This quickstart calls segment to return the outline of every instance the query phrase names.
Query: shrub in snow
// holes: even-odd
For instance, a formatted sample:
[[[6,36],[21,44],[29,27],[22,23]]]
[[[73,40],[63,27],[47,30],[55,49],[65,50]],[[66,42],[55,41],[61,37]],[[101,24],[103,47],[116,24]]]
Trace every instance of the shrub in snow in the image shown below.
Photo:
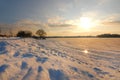
[[[31,37],[32,36],[32,32],[30,31],[20,31],[17,33],[17,37]]]

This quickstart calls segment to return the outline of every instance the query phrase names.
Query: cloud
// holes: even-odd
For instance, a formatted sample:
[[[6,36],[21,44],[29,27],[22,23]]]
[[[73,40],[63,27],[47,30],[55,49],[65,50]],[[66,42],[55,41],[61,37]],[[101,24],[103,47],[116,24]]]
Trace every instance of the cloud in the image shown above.
[[[65,19],[64,18],[59,16],[54,16],[56,17],[52,17],[48,18],[47,23],[50,24],[56,24],[61,22]]]
[[[58,6],[58,10],[62,12],[66,12],[73,8],[74,7],[72,2],[68,2],[70,3],[63,3]]]
[[[81,12],[81,16],[85,17],[89,17],[94,18],[98,17],[99,14],[101,14],[97,11],[88,11],[84,12]]]
[[[119,25],[120,27],[120,21],[112,21],[108,22],[103,22],[104,25]]]
[[[14,23],[14,25],[21,26],[22,26],[25,27],[23,26],[29,27],[33,26],[34,27],[46,28],[45,24],[40,21],[27,20],[25,18],[24,20],[16,21],[18,22]]]
[[[69,24],[48,24],[48,26],[53,27],[70,27],[74,25]]]
[[[2,24],[1,22],[0,27],[1,28],[3,33],[9,32],[9,28],[10,29],[15,33],[19,31],[20,30],[29,30],[33,32],[34,34],[35,32],[35,31],[42,28],[43,29],[48,30],[49,29],[47,24],[43,23],[39,21],[28,20],[24,19],[25,20],[21,20],[16,22],[12,24]]]
[[[120,14],[111,14],[107,16],[105,16],[104,21],[110,21],[108,22],[114,21],[118,21],[120,18]]]
[[[2,24],[1,22],[0,27],[2,29],[2,33],[5,34],[9,34],[10,29],[15,35],[18,31],[23,30],[28,30],[33,32],[34,35],[37,30],[42,28],[43,29],[49,34],[50,34],[54,33],[59,32],[59,34],[63,34],[60,32],[64,32],[68,31],[69,32],[74,29],[76,25],[73,25],[74,21],[75,20],[64,20],[64,18],[57,16],[56,17],[50,18],[46,21],[48,22],[35,21],[26,19],[20,20],[14,23],[10,24]]]
[[[21,21],[17,21],[17,22],[13,24],[17,26],[16,27],[20,30],[20,29],[25,30],[30,30],[34,32],[38,29],[43,29],[48,30],[49,29],[48,25],[40,21],[26,20],[19,20]]]
[[[101,24],[105,25],[114,26],[118,26],[116,25],[120,26],[120,14],[111,14],[113,15],[109,15],[100,20],[101,22]]]
[[[49,18],[47,23],[49,27],[70,27],[75,26],[74,23],[76,22],[73,20],[66,20],[62,17],[58,16],[50,18]]]
[[[103,5],[109,1],[111,0],[99,0],[98,5]]]

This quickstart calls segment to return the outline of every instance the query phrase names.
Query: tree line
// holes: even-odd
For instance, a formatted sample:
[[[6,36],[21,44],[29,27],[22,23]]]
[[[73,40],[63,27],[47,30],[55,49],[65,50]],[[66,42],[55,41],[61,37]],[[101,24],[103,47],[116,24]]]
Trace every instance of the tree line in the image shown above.
[[[120,36],[119,34],[99,34],[101,35],[97,35],[97,37],[102,38],[119,38]]]
[[[35,34],[36,34],[36,35],[33,35],[33,33],[31,31],[25,30],[18,31],[16,35],[15,36],[11,30],[9,30],[9,34],[7,35],[3,35],[1,32],[2,32],[0,27],[0,38],[1,37],[20,37],[24,38],[29,37],[43,39],[47,38],[45,37],[50,38],[85,38],[83,37],[88,38],[120,38],[120,34],[102,34],[95,36],[49,36],[47,37],[47,32],[46,34],[45,30],[41,29],[37,30]],[[39,36],[35,36],[37,35],[38,35]]]
[[[47,34],[43,29],[40,29],[36,31],[36,35],[39,35],[37,36],[33,35],[33,33],[31,31],[25,30],[18,31],[17,33],[14,37],[23,37],[21,38],[31,37],[36,38],[45,39]],[[13,37],[13,35],[12,34],[14,33],[10,32],[9,35],[5,35],[1,34],[1,28],[0,30],[0,37]]]

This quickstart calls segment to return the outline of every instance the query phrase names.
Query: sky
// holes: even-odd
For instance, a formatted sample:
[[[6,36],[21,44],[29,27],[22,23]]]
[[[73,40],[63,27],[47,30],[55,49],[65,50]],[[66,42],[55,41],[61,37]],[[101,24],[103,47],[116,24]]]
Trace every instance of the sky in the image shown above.
[[[9,34],[9,31],[16,33],[20,30],[29,30],[33,32],[34,33],[39,29],[44,29],[47,33],[48,36],[70,36],[89,35],[96,35],[104,33],[111,33],[120,34],[120,4],[119,6],[120,0],[0,0],[0,28],[4,34]]]

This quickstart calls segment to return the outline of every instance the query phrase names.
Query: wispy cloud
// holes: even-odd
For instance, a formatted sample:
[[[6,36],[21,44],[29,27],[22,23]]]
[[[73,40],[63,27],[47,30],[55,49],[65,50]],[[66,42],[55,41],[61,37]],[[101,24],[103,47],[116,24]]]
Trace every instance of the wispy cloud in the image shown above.
[[[106,25],[112,26],[116,26],[116,25],[120,26],[120,14],[111,14],[113,15],[109,15],[105,17],[101,20],[101,24]]]
[[[53,27],[70,27],[74,25],[69,24],[48,24],[48,26]]]
[[[120,14],[112,14],[108,15],[104,17],[104,21],[110,21],[108,22],[112,21],[116,21],[120,20]]]
[[[104,25],[111,25],[114,26],[112,25],[116,26],[116,25],[120,26],[120,21],[112,21],[108,22],[103,22]]]
[[[1,28],[3,33],[5,33],[9,31],[10,28],[14,33],[15,33],[19,31],[20,30],[29,30],[33,32],[34,32],[38,29],[42,29],[40,28],[47,30],[48,28],[47,24],[43,23],[39,21],[26,20],[25,18],[25,20],[21,20],[16,22],[12,24],[0,24],[0,28]]]
[[[0,27],[2,29],[2,33],[9,33],[10,28],[14,34],[15,32],[15,35],[18,31],[23,30],[29,30],[33,32],[34,34],[38,29],[42,29],[41,28],[45,30],[46,31],[51,34],[51,33],[55,33],[60,31],[60,32],[64,32],[68,31],[69,32],[75,28],[72,26],[76,26],[75,25],[71,24],[75,22],[72,20],[65,20],[61,17],[56,16],[58,17],[49,18],[47,22],[36,21],[25,19],[18,21],[12,24],[2,24],[1,22]],[[60,34],[62,33],[58,33]]]
[[[51,17],[47,19],[48,24],[55,24],[59,23],[64,20],[64,18],[59,16],[54,16],[56,17]]]
[[[110,1],[111,0],[99,0],[98,5],[103,5]]]
[[[66,20],[62,17],[56,16],[57,17],[49,18],[47,23],[49,27],[69,27],[76,26],[72,23],[74,23],[74,20]]]
[[[74,6],[72,2],[68,2],[70,3],[63,3],[58,5],[58,10],[62,12],[66,12],[73,8],[73,6]]]

